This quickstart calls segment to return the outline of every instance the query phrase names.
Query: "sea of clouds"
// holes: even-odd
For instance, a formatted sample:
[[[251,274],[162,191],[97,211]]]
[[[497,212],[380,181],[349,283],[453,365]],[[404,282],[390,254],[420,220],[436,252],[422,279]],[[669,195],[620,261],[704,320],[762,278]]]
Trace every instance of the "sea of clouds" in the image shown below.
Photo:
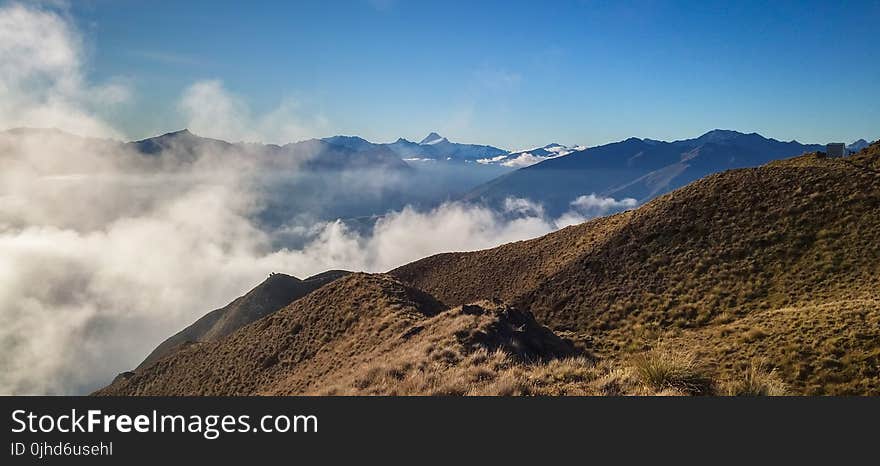
[[[135,91],[122,80],[94,84],[86,78],[82,34],[63,12],[38,6],[12,3],[0,8],[0,131],[10,128],[54,128],[93,139],[73,137],[59,131],[6,131],[0,138],[0,394],[83,394],[108,383],[118,373],[136,366],[158,343],[212,309],[221,307],[259,283],[272,271],[303,277],[332,268],[381,272],[436,252],[480,249],[541,235],[600,214],[635,206],[633,199],[619,201],[589,195],[573,200],[570,211],[558,219],[547,218],[541,206],[524,199],[509,199],[501,210],[453,202],[428,209],[408,207],[383,214],[366,232],[351,229],[342,221],[318,221],[312,224],[267,228],[254,220],[265,206],[265,191],[259,188],[263,169],[258,161],[228,154],[199,153],[195,160],[182,160],[172,152],[148,159],[111,140],[125,137],[102,115],[129,100]],[[196,133],[233,139],[296,138],[327,125],[324,119],[297,118],[286,103],[268,115],[253,115],[243,102],[227,93],[219,80],[199,82],[182,91],[178,107]],[[303,247],[280,247],[277,238],[296,228],[307,237]]]

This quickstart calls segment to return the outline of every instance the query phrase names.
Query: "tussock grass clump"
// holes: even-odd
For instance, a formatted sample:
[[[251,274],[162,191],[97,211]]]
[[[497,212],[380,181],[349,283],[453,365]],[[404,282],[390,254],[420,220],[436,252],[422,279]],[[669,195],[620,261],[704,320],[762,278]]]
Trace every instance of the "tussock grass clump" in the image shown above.
[[[786,385],[779,376],[774,368],[769,371],[765,369],[763,364],[756,363],[752,363],[746,370],[742,378],[737,380],[729,381],[724,385],[723,394],[730,396],[784,396],[788,394],[788,389]]]
[[[679,351],[671,352],[653,350],[639,355],[632,359],[632,365],[636,378],[647,387],[659,392],[666,390],[672,390],[693,395],[707,395],[712,394],[714,385],[712,380],[699,365],[692,353]]]

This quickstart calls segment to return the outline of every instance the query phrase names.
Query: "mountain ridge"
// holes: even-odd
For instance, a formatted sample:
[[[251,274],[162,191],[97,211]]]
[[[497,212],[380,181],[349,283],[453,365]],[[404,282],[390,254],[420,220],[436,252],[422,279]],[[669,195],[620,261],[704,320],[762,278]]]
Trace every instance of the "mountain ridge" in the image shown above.
[[[722,332],[726,325],[782,308],[794,309],[825,325],[836,325],[819,312],[823,309],[864,309],[867,314],[847,311],[850,319],[877,319],[880,309],[874,290],[880,288],[877,248],[880,240],[874,226],[880,223],[880,143],[876,143],[850,158],[830,159],[817,152],[765,165],[714,174],[651,201],[637,209],[569,227],[536,240],[508,244],[492,250],[435,255],[390,271],[403,281],[428,292],[448,306],[466,302],[490,292],[498,298],[534,312],[539,321],[559,331],[570,331],[589,342],[594,351],[612,354],[626,347],[642,349],[652,338],[677,332]],[[766,347],[789,384],[808,393],[864,393],[863,381],[853,372],[846,381],[836,381],[834,373],[818,366],[831,348],[811,349],[809,358],[802,361]],[[880,347],[858,343],[858,336],[851,343],[864,363],[852,363],[864,370],[879,361]],[[796,338],[767,328],[759,330],[790,346],[796,344],[787,338]],[[726,335],[724,349],[743,353],[747,340],[730,342]],[[869,391],[875,393],[880,387],[877,370],[868,370]],[[854,321],[852,326],[877,337],[879,332]],[[734,371],[736,360],[718,365],[725,371]]]
[[[433,255],[383,274],[352,274],[217,341],[193,345],[117,380],[96,394],[496,394],[717,394],[721,388],[711,380],[734,381],[727,393],[742,393],[742,373],[770,381],[762,394],[783,385],[802,394],[880,394],[880,248],[880,141],[851,157],[833,160],[820,151],[762,165],[716,173],[653,200],[634,210],[599,218],[540,237],[481,251]],[[705,370],[684,382],[655,383],[644,375],[644,364],[673,364],[666,354],[688,354],[680,363],[691,369],[697,360],[705,362]],[[766,365],[773,369],[762,376],[753,371]],[[519,358],[525,344],[533,356]]]
[[[497,205],[509,197],[520,197],[544,204],[551,215],[558,216],[569,210],[571,201],[582,195],[591,194],[618,199],[633,198],[643,202],[709,174],[729,169],[758,166],[778,159],[825,149],[820,144],[806,145],[795,142],[782,142],[753,133],[747,134],[729,130],[712,130],[696,138],[667,142],[633,138],[576,151],[562,157],[548,159],[505,175],[476,188],[461,198],[466,201],[487,203]]]
[[[279,309],[319,288],[348,274],[348,271],[332,270],[302,280],[282,273],[273,273],[264,281],[244,295],[236,299],[228,305],[206,314],[184,329],[168,338],[155,348],[135,369],[147,367],[178,349],[183,345],[199,342],[215,341]]]

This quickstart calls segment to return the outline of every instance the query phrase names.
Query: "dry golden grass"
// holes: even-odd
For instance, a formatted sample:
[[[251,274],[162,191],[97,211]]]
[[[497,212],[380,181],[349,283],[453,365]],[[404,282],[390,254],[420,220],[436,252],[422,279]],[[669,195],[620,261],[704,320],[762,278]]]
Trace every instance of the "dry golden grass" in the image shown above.
[[[775,369],[776,375],[785,382],[791,394],[823,395],[880,395],[880,297],[855,298],[814,305],[805,305],[775,309],[754,313],[730,323],[681,332],[667,341],[672,347],[693,349],[701,359],[708,362],[713,373],[720,379],[742,379],[752,361],[763,361],[764,365]]]
[[[698,395],[708,395],[714,392],[714,382],[699,365],[694,355],[688,352],[674,352],[654,350],[635,356],[632,361],[636,376],[643,385],[658,391],[671,390],[687,394]]]
[[[354,274],[325,286],[286,307],[218,341],[191,345],[102,389],[99,394],[183,394],[556,395],[770,395],[795,394],[880,395],[880,213],[880,145],[876,144],[861,154],[848,159],[829,159],[813,154],[754,168],[712,175],[629,212],[588,222],[540,238],[484,251],[433,256],[383,275]]]
[[[751,363],[741,378],[724,382],[721,393],[728,396],[784,396],[788,394],[788,389],[785,383],[781,379],[775,369],[766,370],[763,364],[755,363]]]
[[[632,364],[596,360],[576,350],[571,344],[537,323],[530,314],[500,303],[485,301],[440,312],[431,299],[387,276],[356,274],[327,286],[267,319],[260,320],[219,341],[190,345],[148,367],[140,369],[97,393],[103,395],[271,395],[302,394],[331,395],[444,395],[448,396],[671,395],[707,394],[713,383],[701,375],[695,360],[654,352],[634,359]]]
[[[794,394],[880,394],[878,367],[880,333],[876,315],[880,273],[880,146],[877,142],[857,156],[831,160],[815,153],[759,167],[714,174],[629,212],[589,222],[530,241],[479,252],[438,255],[391,271],[449,304],[497,294],[520,308],[530,309],[540,321],[606,360],[625,361],[630,355],[651,349],[653,341],[677,339],[681,347],[699,354],[713,375],[722,379],[740,377],[750,360],[766,359]]]

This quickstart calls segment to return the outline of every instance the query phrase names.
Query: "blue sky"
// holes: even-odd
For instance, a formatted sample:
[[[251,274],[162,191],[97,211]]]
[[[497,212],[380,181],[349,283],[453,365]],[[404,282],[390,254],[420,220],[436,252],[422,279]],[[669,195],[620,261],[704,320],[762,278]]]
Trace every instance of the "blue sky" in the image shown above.
[[[670,140],[696,136],[717,127],[809,142],[880,137],[880,1],[665,2],[659,1],[442,2],[386,0],[268,2],[90,0],[71,4],[69,14],[86,39],[89,78],[98,81],[123,78],[134,88],[134,100],[112,116],[132,139],[179,128],[187,123],[177,107],[183,92],[196,81],[218,80],[256,115],[272,112],[282,102],[295,102],[294,113],[306,120],[321,118],[313,136],[354,133],[375,141],[390,141],[400,137],[417,140],[434,129],[457,141],[486,143],[512,149],[550,143],[594,145],[635,136]]]

